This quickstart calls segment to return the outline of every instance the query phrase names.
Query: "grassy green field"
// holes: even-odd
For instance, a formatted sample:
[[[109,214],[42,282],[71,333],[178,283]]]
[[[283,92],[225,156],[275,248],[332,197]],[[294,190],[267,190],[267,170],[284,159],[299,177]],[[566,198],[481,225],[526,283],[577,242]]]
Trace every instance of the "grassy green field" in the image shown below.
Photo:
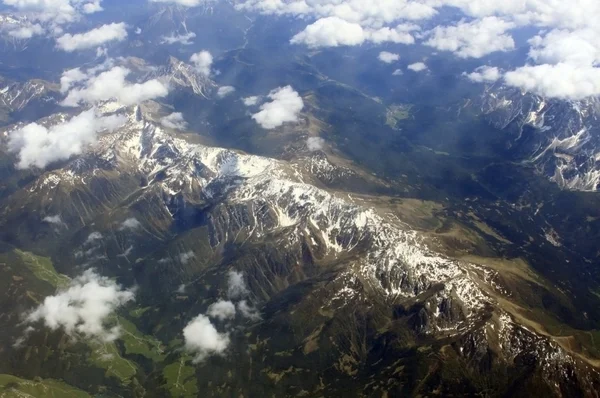
[[[21,397],[68,398],[86,398],[91,397],[88,393],[71,386],[61,381],[49,379],[45,380],[38,379],[34,381],[22,379],[11,375],[2,374],[0,377],[0,397],[4,398]]]
[[[195,375],[195,368],[191,365],[192,358],[188,356],[182,356],[178,361],[166,366],[163,371],[163,375],[167,382],[167,387],[173,397],[196,397],[198,392],[197,383]]]
[[[120,338],[123,342],[125,346],[125,350],[126,354],[139,354],[155,362],[161,362],[165,359],[164,348],[160,341],[150,336],[144,335],[140,332],[134,324],[126,319],[119,317],[118,322],[122,329]]]
[[[50,259],[46,257],[40,257],[28,252],[26,252],[16,249],[15,252],[22,260],[29,270],[39,279],[47,282],[56,288],[62,288],[68,286],[70,282],[70,278],[65,275],[59,274],[55,269]]]

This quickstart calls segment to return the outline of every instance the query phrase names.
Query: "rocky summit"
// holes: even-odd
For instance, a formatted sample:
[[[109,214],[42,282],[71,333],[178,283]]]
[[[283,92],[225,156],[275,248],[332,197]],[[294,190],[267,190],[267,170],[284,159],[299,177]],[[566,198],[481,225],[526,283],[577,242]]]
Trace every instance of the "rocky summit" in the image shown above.
[[[600,390],[600,163],[595,20],[600,10],[582,0],[569,5],[509,2],[501,7],[484,1],[356,1],[168,0],[31,2],[0,0],[0,329],[0,395],[10,397],[390,397],[475,396],[510,397],[597,397]]]

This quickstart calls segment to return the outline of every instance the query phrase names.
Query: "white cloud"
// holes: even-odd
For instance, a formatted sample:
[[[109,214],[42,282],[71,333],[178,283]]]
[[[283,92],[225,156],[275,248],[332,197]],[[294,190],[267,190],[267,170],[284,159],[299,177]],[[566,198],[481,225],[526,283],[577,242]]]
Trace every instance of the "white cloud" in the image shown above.
[[[140,83],[132,84],[126,81],[126,77],[130,74],[130,70],[120,66],[116,66],[109,70],[101,73],[97,76],[91,77],[85,81],[84,87],[78,87],[71,90],[65,99],[61,104],[65,106],[75,107],[85,103],[92,104],[101,101],[115,99],[121,104],[127,106],[137,104],[152,99],[163,97],[168,94],[168,87],[160,81],[155,79]],[[75,82],[70,79],[70,83]]]
[[[372,42],[377,44],[388,42],[407,44],[413,44],[415,41],[413,36],[409,32],[413,30],[419,30],[418,26],[411,24],[402,24],[395,27],[384,27],[376,29],[366,28],[355,22],[350,22],[337,16],[330,16],[318,20],[312,24],[307,26],[303,31],[295,35],[290,41],[291,44],[303,44],[311,48],[333,47],[344,46],[353,46],[360,45],[366,42]]]
[[[491,83],[495,82],[501,78],[502,74],[500,70],[497,67],[483,66],[478,68],[473,72],[469,74],[464,73],[468,78],[470,80],[474,82],[481,83]]]
[[[201,314],[192,320],[183,330],[186,350],[195,355],[195,362],[200,362],[212,355],[223,355],[227,349],[230,343],[230,339],[228,334],[219,332],[207,316]]]
[[[196,38],[196,33],[192,32],[180,35],[173,33],[168,36],[161,36],[161,44],[167,44],[171,45],[176,43],[182,45],[192,45],[193,41],[192,39]]]
[[[358,24],[349,22],[338,17],[323,18],[308,26],[304,30],[293,37],[290,42],[292,44],[303,44],[311,48],[347,46],[361,45],[366,39],[366,34],[362,27]]]
[[[84,241],[84,246],[87,246],[103,238],[102,234],[99,232],[92,232],[87,238],[85,242]]]
[[[2,0],[3,4],[14,8],[19,11],[27,13],[30,20],[52,23],[56,27],[59,25],[73,22],[80,18],[80,14],[83,13],[89,14],[103,10],[102,9],[100,0],[92,0],[88,1],[78,0]]]
[[[400,76],[404,74],[404,73],[401,69],[397,69],[391,74],[394,76]]]
[[[248,97],[242,98],[244,105],[250,107],[250,106],[254,106],[258,104],[260,100],[260,97],[256,96],[252,96]]]
[[[427,33],[431,36],[425,43],[427,45],[443,51],[450,51],[462,58],[479,58],[491,53],[498,51],[506,51],[514,49],[515,45],[514,41],[507,31],[515,27],[513,23],[505,21],[496,17],[487,17],[483,19],[470,22],[461,21],[456,26],[439,26]]]
[[[171,114],[160,119],[160,123],[165,127],[177,130],[185,130],[188,126],[187,122],[185,121],[182,113],[176,112]]]
[[[31,323],[43,322],[45,326],[53,330],[62,329],[71,336],[78,336],[82,335],[89,338],[96,338],[106,342],[115,340],[119,335],[119,326],[107,326],[109,318],[117,309],[134,299],[133,291],[124,289],[113,281],[97,274],[93,270],[88,270],[79,277],[73,280],[69,288],[59,292],[55,295],[46,297],[43,302],[32,312],[27,315],[26,322]]]
[[[419,26],[412,24],[402,24],[395,27],[396,28],[385,27],[375,30],[368,30],[368,40],[376,44],[387,42],[402,44],[414,44],[416,39],[408,32],[419,30]]]
[[[98,12],[103,11],[103,9],[101,5],[101,0],[94,0],[94,1],[87,3],[83,5],[82,9],[85,14],[92,14]]]
[[[48,216],[44,217],[42,221],[47,223],[56,225],[60,226],[64,226],[65,225],[60,215],[55,215],[51,216]]]
[[[589,66],[580,66],[564,63],[559,63],[555,65],[547,64],[521,67],[513,71],[507,72],[504,77],[505,83],[511,86],[517,87],[525,91],[533,92],[546,97],[577,100],[600,95],[600,68]]]
[[[400,55],[398,54],[385,51],[383,51],[379,53],[378,58],[380,61],[389,64],[399,60],[400,59]]]
[[[35,36],[41,35],[45,33],[45,31],[40,24],[31,24],[29,25],[21,26],[17,29],[11,30],[8,33],[9,35],[18,39],[23,39],[21,40],[29,39]]]
[[[576,65],[583,65],[592,66],[600,64],[600,41],[598,38],[600,34],[600,30],[584,29],[575,31],[559,30],[555,30],[551,31],[544,36],[535,36],[529,42],[532,46],[528,55],[537,63],[546,63],[550,64],[565,63]]]
[[[129,230],[134,230],[139,228],[142,226],[140,222],[135,218],[128,218],[120,225],[119,229],[120,231]]]
[[[70,52],[88,49],[97,47],[112,41],[124,41],[128,36],[125,23],[110,23],[84,33],[74,34],[76,35],[66,34],[56,39],[57,47],[63,51]]]
[[[204,75],[208,77],[211,73],[211,68],[213,61],[213,57],[210,52],[206,51],[202,51],[192,55],[189,62],[192,62],[199,73]]]
[[[195,258],[195,255],[193,251],[187,251],[189,252],[181,253],[179,256],[180,262],[185,265],[186,264],[191,260]]]
[[[97,116],[95,110],[91,109],[80,114],[65,122],[50,127],[50,128],[34,123],[29,124],[11,133],[9,137],[9,150],[13,153],[17,153],[19,158],[17,167],[21,169],[32,167],[43,168],[53,162],[67,159],[74,155],[81,154],[85,147],[96,142],[98,133],[105,130],[112,131],[125,123],[125,118],[118,116]]]
[[[62,75],[60,80],[61,86],[60,90],[62,94],[67,93],[72,87],[78,83],[85,81],[92,78],[98,73],[106,70],[112,67],[114,63],[113,59],[108,59],[104,62],[94,67],[87,69],[84,73],[80,68],[76,68],[64,71]]]
[[[414,42],[415,36],[429,46],[442,51],[449,51],[462,58],[479,58],[495,52],[513,51],[515,43],[509,31],[525,27],[539,27],[540,33],[529,41],[530,49],[529,54],[532,64],[517,69],[508,75],[508,81],[514,85],[538,94],[579,98],[586,93],[595,93],[595,78],[600,62],[600,47],[598,21],[600,17],[600,0],[424,0],[420,1],[404,0],[287,0],[240,0],[235,8],[271,15],[296,17],[300,20],[316,20],[292,38],[291,42],[314,48],[360,45],[369,42],[377,43],[390,42],[409,44]],[[429,19],[447,6],[454,7],[457,16],[464,18],[453,26],[438,26],[426,32],[415,35],[419,28],[416,24],[407,23]],[[484,71],[476,71],[466,76],[473,80],[490,81],[498,77],[494,69]],[[556,71],[563,71],[568,74],[567,79],[557,80],[555,89],[551,89],[552,82],[549,77],[559,77]],[[540,71],[547,71],[550,76],[541,76]],[[582,88],[590,81],[587,89]]]
[[[594,26],[597,22],[597,17],[600,13],[600,3],[595,0],[572,0],[568,1],[560,0],[505,0],[501,1],[487,0],[443,0],[437,6],[450,5],[458,7],[467,14],[474,17],[481,18],[488,16],[499,16],[511,19],[520,26],[529,25],[544,27],[575,29]]]
[[[411,70],[415,72],[419,72],[426,71],[428,68],[426,64],[422,62],[416,62],[418,63],[414,63],[407,66],[407,69]]]
[[[206,2],[208,0],[149,0],[150,2],[155,3],[161,3],[174,4],[189,7],[195,7],[200,5]]]
[[[217,92],[217,96],[220,98],[223,98],[233,93],[236,89],[232,86],[222,86],[221,88],[220,86]]]
[[[258,310],[254,307],[250,306],[246,300],[242,300],[237,304],[237,308],[239,312],[240,312],[242,316],[253,321],[258,321],[262,318]]]
[[[220,300],[209,307],[207,313],[211,318],[216,319],[222,321],[234,319],[236,314],[236,310],[235,305],[230,301]]]
[[[330,17],[337,17],[367,27],[374,27],[378,28],[398,20],[413,20],[428,19],[437,13],[433,7],[423,2],[417,2],[410,0],[347,0],[343,1],[337,0],[313,0],[309,1],[297,0],[286,1],[262,0],[245,0],[236,5],[237,9],[256,11],[266,14],[277,15],[290,15],[302,17],[313,17],[317,18]]]
[[[325,140],[323,138],[319,137],[309,137],[307,140],[307,147],[309,151],[319,151],[323,149],[325,144]]]
[[[260,111],[251,117],[261,126],[266,129],[273,129],[281,126],[287,122],[296,122],[300,113],[304,106],[304,102],[297,92],[291,86],[281,87],[270,92],[268,96],[272,101],[261,105]]]
[[[232,270],[228,272],[228,290],[227,294],[230,299],[238,299],[243,297],[249,294],[249,290],[246,286],[243,275],[243,273]]]

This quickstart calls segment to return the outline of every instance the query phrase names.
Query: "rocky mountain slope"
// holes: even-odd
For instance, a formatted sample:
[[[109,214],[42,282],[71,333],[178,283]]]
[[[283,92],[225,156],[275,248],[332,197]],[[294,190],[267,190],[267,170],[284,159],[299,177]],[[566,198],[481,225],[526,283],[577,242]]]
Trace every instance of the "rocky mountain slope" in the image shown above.
[[[508,132],[510,136],[508,142],[510,150],[517,159],[533,163],[541,173],[565,189],[584,191],[597,191],[600,187],[600,153],[598,149],[600,141],[600,129],[597,124],[600,117],[600,101],[593,97],[585,100],[577,101],[554,99],[548,100],[539,96],[500,86],[493,86],[484,93],[481,109],[493,125]]]
[[[244,274],[251,298],[261,311],[261,321],[239,322],[232,349],[237,354],[195,366],[199,391],[207,396],[242,393],[375,396],[385,394],[473,393],[484,388],[498,389],[500,395],[545,391],[552,395],[586,394],[597,390],[599,377],[592,360],[578,354],[568,342],[547,336],[543,328],[530,319],[524,298],[532,288],[561,300],[568,300],[538,276],[529,280],[490,264],[454,259],[444,253],[436,236],[416,230],[389,202],[328,188],[328,182],[348,173],[325,153],[298,152],[302,162],[277,160],[204,145],[195,137],[160,127],[161,105],[150,103],[134,109],[107,102],[99,108],[100,113],[125,115],[125,123],[114,132],[101,135],[99,142],[80,155],[45,172],[3,200],[0,227],[3,241],[26,249],[49,253],[60,272],[74,276],[82,268],[93,267],[128,284],[138,284],[138,308],[155,308],[140,318],[139,326],[165,343],[178,337],[193,311],[205,310],[211,299],[225,289],[227,272],[233,270]],[[219,379],[225,384],[218,388],[200,381]],[[16,359],[20,348],[4,347]],[[133,228],[126,227],[131,219],[138,221]],[[46,123],[62,118],[55,114]],[[161,369],[167,362],[149,367]]]

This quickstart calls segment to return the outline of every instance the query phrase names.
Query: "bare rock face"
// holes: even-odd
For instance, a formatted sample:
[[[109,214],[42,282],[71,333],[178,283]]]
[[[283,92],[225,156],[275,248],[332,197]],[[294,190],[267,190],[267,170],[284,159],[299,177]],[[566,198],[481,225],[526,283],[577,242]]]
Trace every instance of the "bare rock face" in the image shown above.
[[[297,385],[298,390],[339,394],[343,389],[339,383],[320,384],[317,374],[329,374],[328,380],[345,380],[366,394],[374,394],[386,379],[399,392],[458,391],[450,373],[458,372],[470,382],[474,391],[490,371],[505,375],[491,383],[504,389],[516,383],[529,391],[534,384],[571,393],[576,388],[597,388],[598,374],[551,339],[520,324],[512,314],[501,284],[492,283],[491,269],[449,257],[432,249],[431,239],[398,219],[384,208],[373,208],[348,194],[323,188],[323,181],[354,177],[361,172],[332,165],[323,153],[304,160],[308,166],[192,143],[181,134],[161,128],[143,108],[105,107],[128,117],[117,131],[105,134],[83,154],[41,175],[3,201],[0,228],[10,225],[21,233],[11,239],[22,247],[53,249],[61,264],[85,264],[139,284],[142,301],[159,305],[181,285],[207,284],[187,294],[200,295],[203,290],[223,287],[227,269],[236,269],[246,275],[249,293],[262,309],[262,321],[243,338],[253,342],[250,358],[266,358],[271,367],[267,370],[252,366],[249,371],[259,377],[270,371],[290,383],[297,378],[284,370],[303,362],[308,377]],[[437,375],[432,385],[407,385],[402,372],[419,372],[418,362]],[[33,229],[46,216],[60,213],[64,228]],[[137,219],[136,229],[126,230],[121,225],[127,217]],[[92,232],[103,238],[89,243]]]
[[[600,118],[600,103],[597,97],[579,101],[548,99],[506,87],[493,87],[485,93],[482,100],[481,111],[495,127],[506,130],[509,135],[508,146],[516,158],[533,163],[539,171],[564,189],[583,191],[597,191],[600,187],[600,130],[598,122]]]

